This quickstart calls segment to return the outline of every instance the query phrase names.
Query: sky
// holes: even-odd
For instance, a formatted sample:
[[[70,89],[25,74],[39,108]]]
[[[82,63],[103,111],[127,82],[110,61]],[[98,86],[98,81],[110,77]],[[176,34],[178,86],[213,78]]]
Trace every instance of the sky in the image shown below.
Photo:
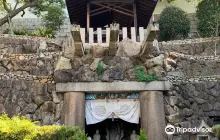
[[[22,17],[21,17],[22,13],[21,11],[17,16],[15,16],[14,19],[18,18],[37,18],[37,16],[30,12],[28,7],[26,10],[25,8],[25,15]],[[11,3],[12,7],[14,7],[15,3],[15,0],[7,0]],[[66,14],[67,18],[68,17],[68,13],[66,7],[64,10]],[[1,14],[0,17],[3,17],[5,15]]]

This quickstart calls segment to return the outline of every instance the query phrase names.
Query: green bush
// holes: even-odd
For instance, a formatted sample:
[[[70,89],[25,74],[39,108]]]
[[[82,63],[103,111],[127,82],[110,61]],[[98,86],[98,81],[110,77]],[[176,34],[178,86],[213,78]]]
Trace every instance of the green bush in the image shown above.
[[[83,131],[82,131],[77,127],[73,127],[67,126],[69,127],[61,126],[40,126],[36,125],[36,122],[33,122],[24,117],[22,117],[16,116],[10,119],[5,113],[4,115],[0,116],[0,140],[87,140],[87,137]]]
[[[138,139],[141,140],[147,140],[147,136],[142,128],[140,131],[140,135]]]
[[[220,6],[217,2],[216,0],[204,0],[199,3],[197,8],[196,15],[198,19],[198,23],[197,28],[201,36],[204,37],[216,36],[215,34],[217,22],[215,21],[218,20],[219,22],[219,31],[220,29],[220,18],[218,17],[220,13]]]
[[[190,22],[188,18],[187,17],[186,12],[185,12],[181,9],[177,7],[172,6],[165,8],[162,12],[160,18],[158,22],[159,22],[160,34],[160,40],[165,41],[172,40],[179,36],[184,38],[187,37],[190,31]]]
[[[216,137],[220,138],[220,125],[215,125],[212,129],[212,131]]]
[[[18,29],[16,28],[12,29],[15,36],[16,35],[31,36],[44,37],[51,38],[55,38],[55,35],[52,29],[51,28],[39,27],[34,30],[29,30],[25,28],[18,28]],[[10,33],[10,29],[6,29],[3,33],[5,34],[9,34]]]
[[[137,66],[135,67],[136,81],[141,82],[149,82],[157,80],[157,78],[155,74],[151,75],[150,75],[145,72],[143,67]]]

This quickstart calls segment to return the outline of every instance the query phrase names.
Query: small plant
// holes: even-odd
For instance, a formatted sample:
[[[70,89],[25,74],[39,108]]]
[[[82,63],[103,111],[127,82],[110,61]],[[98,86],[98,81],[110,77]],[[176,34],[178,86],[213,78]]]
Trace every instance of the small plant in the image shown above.
[[[137,66],[135,68],[136,80],[139,82],[149,82],[157,80],[157,78],[155,74],[155,73],[152,75],[150,75],[145,72],[143,67]]]
[[[188,18],[187,17],[186,12],[179,8],[177,7],[172,6],[165,8],[162,12],[160,18],[158,22],[159,22],[160,30],[160,40],[165,41],[172,40],[179,36],[185,38],[187,37],[189,32],[190,32],[190,22]]]
[[[100,80],[103,73],[105,70],[105,69],[102,65],[102,61],[99,61],[97,68],[96,66],[96,71],[98,75],[98,76]]]
[[[13,29],[12,28],[14,35],[18,35],[31,36],[44,37],[51,38],[55,38],[55,34],[54,34],[52,29],[51,28],[39,27],[34,30],[29,30],[25,28],[15,29],[17,28]],[[10,32],[10,29],[6,29],[6,30],[2,33],[7,34]]]
[[[220,138],[220,125],[215,125],[212,129],[212,131],[216,137]]]
[[[140,135],[138,139],[139,140],[147,140],[148,139],[146,134],[145,133],[143,129],[140,130]]]

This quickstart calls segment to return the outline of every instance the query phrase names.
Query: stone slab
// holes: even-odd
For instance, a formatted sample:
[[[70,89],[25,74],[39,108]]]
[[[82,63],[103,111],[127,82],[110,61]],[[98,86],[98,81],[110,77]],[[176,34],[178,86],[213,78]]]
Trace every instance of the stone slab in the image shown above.
[[[69,92],[64,94],[64,101],[63,112],[61,116],[61,124],[63,124],[69,126],[78,126],[82,129],[86,128],[85,127],[85,93],[79,92]]]
[[[129,92],[152,91],[165,91],[170,90],[170,89],[172,85],[170,82],[166,81],[154,81],[149,83],[141,82],[114,82],[110,83],[104,82],[87,82],[69,83],[57,83],[56,86],[56,91],[59,92],[100,92]]]

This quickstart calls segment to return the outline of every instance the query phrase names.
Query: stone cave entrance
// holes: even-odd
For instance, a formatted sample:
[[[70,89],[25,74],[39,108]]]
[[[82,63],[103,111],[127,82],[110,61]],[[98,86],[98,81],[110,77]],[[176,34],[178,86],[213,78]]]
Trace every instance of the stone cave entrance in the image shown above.
[[[133,130],[135,130],[137,135],[141,134],[140,133],[140,130],[141,126],[139,122],[139,124],[131,123],[124,121],[120,119],[116,118],[115,119],[109,118],[99,123],[91,125],[86,125],[85,130],[88,135],[89,138],[90,136],[93,140],[93,137],[96,132],[96,130],[99,130],[99,133],[101,137],[101,140],[130,140],[130,136],[131,136]]]

